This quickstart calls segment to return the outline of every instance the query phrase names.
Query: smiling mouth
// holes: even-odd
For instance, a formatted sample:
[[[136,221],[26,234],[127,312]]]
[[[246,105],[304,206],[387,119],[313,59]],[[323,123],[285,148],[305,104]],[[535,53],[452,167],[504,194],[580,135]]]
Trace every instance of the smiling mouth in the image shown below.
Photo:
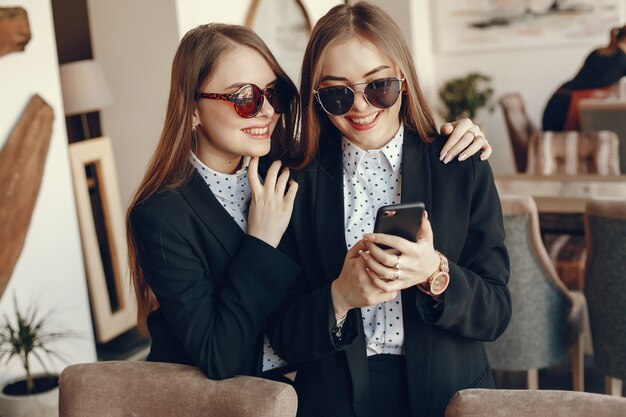
[[[382,112],[383,111],[379,111],[377,112],[372,114],[368,116],[364,117],[356,118],[358,117],[347,117],[348,120],[356,127],[366,127],[374,123]]]
[[[268,126],[262,127],[258,127],[246,129],[242,129],[243,132],[254,136],[267,136],[269,133],[269,124]]]

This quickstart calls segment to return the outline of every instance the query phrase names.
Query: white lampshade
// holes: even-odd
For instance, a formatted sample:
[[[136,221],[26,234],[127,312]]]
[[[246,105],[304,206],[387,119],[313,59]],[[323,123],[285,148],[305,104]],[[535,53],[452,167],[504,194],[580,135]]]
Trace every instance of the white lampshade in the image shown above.
[[[102,109],[112,104],[112,96],[100,67],[94,60],[83,60],[60,65],[60,73],[62,93],[66,116],[88,113]]]

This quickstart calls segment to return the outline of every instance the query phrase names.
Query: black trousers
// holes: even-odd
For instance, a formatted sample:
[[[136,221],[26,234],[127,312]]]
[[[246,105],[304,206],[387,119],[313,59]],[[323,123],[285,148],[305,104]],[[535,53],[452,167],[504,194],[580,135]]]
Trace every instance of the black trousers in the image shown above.
[[[380,354],[368,357],[369,375],[373,413],[372,415],[378,417],[409,417],[410,413],[409,398],[407,384],[407,376],[405,356],[401,355]]]

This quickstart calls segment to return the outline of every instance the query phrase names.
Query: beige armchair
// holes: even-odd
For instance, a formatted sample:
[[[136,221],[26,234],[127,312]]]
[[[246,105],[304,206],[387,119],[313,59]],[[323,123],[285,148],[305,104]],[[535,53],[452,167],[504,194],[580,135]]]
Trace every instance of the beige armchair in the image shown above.
[[[124,416],[147,417],[290,417],[296,416],[297,400],[295,391],[291,385],[254,377],[243,376],[219,381],[210,380],[197,368],[175,364],[127,361],[112,361],[69,366],[62,372],[59,382],[59,417],[120,417]]]
[[[599,394],[581,392],[545,390],[541,391],[513,390],[468,389],[457,392],[450,401],[445,413],[445,417],[547,417],[613,417],[626,415],[626,399]]]

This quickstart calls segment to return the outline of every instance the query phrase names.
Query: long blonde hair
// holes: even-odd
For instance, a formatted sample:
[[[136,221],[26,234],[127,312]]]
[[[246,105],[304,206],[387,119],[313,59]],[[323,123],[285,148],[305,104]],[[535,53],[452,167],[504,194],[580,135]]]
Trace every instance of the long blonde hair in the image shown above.
[[[331,45],[358,36],[374,44],[388,55],[398,66],[406,78],[406,94],[403,94],[400,118],[406,128],[417,132],[424,141],[431,141],[437,132],[432,114],[421,90],[409,48],[398,26],[388,14],[378,7],[365,2],[360,2],[353,5],[337,5],[319,20],[313,29],[303,60],[300,92],[302,99],[302,131],[303,143],[306,147],[306,155],[302,165],[306,165],[316,155],[322,137],[338,137],[340,133],[314,99],[314,91],[319,85],[325,53]]]
[[[126,215],[128,251],[130,272],[138,305],[138,327],[145,332],[147,316],[150,312],[158,308],[158,303],[146,280],[138,258],[137,243],[134,237],[130,221],[130,215],[134,207],[141,203],[162,189],[179,187],[190,179],[193,173],[193,168],[189,161],[190,152],[197,145],[194,141],[192,133],[192,120],[196,95],[201,85],[214,71],[221,55],[239,46],[251,47],[262,55],[283,85],[293,90],[293,95],[288,112],[282,114],[272,136],[272,146],[270,154],[273,158],[285,160],[287,165],[292,165],[298,154],[293,133],[298,129],[299,117],[299,99],[295,85],[280,66],[266,45],[254,32],[244,26],[213,23],[199,26],[189,31],[182,39],[176,52],[172,66],[170,90],[165,121],[159,142],[143,178],[131,201]]]

